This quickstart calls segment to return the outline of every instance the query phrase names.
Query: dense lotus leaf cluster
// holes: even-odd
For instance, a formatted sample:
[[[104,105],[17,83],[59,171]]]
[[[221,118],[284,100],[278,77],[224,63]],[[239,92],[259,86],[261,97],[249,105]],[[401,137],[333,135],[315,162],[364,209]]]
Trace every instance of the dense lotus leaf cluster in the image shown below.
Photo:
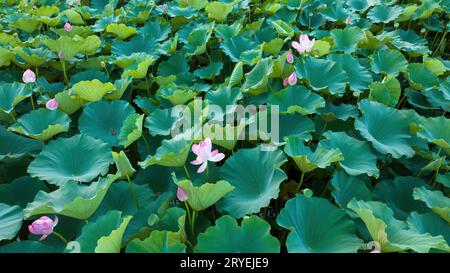
[[[65,1],[43,0],[7,0],[0,3],[0,252],[322,252],[450,252],[450,177],[449,170],[450,140],[450,81],[448,0],[301,0],[222,0],[218,1],[196,0],[157,1],[143,0],[97,0]],[[251,138],[209,138],[202,134],[205,129],[218,132],[226,127],[237,136],[248,133],[262,113],[277,115],[279,136],[277,140],[258,135]],[[239,108],[251,105],[265,106],[225,124],[225,117]],[[187,130],[173,136],[172,131],[186,121],[198,122],[201,130]],[[200,107],[200,116],[172,115],[182,105],[185,112]],[[213,116],[209,110],[214,105],[224,108],[223,116]]]

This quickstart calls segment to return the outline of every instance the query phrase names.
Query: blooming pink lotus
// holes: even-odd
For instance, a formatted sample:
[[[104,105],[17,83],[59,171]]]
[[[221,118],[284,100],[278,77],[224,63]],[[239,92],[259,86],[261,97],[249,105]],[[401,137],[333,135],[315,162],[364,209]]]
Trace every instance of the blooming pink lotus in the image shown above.
[[[71,31],[73,27],[70,23],[66,22],[64,25],[64,30],[69,31]]]
[[[38,235],[42,235],[39,240],[43,240],[49,235],[53,232],[54,227],[58,224],[58,219],[56,215],[54,220],[51,220],[48,216],[43,216],[38,219],[34,221],[31,225],[28,226],[28,230],[33,234]]]
[[[46,104],[46,108],[50,110],[52,110],[52,111],[57,109],[59,105],[58,100],[57,102],[56,98],[55,98],[48,100]]]
[[[214,162],[218,162],[224,158],[226,156],[222,153],[221,152],[220,154],[218,149],[211,151],[212,149],[212,143],[210,138],[206,138],[206,139],[197,144],[192,145],[192,152],[197,155],[197,157],[193,162],[192,160],[191,164],[196,165],[201,165],[197,171],[197,173],[201,173],[204,172],[207,166],[207,162],[209,161]]]
[[[178,187],[177,192],[177,198],[182,202],[186,201],[188,198],[188,196],[186,192],[180,187]]]
[[[23,73],[23,75],[22,79],[24,83],[34,83],[36,80],[36,76],[34,72],[32,70],[28,69]]]
[[[283,85],[286,86],[290,85],[291,86],[296,85],[297,81],[296,71],[295,73],[295,71],[291,73],[288,77],[283,80]]]
[[[286,56],[286,59],[287,63],[293,63],[294,61],[294,57],[291,51],[292,50],[289,50]]]
[[[292,47],[296,49],[299,53],[307,53],[311,52],[315,42],[315,38],[314,37],[311,41],[309,38],[306,34],[301,34],[299,38],[299,42],[294,41],[293,43],[292,41]]]

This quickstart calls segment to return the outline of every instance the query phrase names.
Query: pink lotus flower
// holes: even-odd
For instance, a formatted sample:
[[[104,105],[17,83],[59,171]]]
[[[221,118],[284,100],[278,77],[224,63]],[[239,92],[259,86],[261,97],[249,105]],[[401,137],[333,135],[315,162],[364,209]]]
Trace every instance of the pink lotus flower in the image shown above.
[[[294,61],[294,57],[290,49],[287,54],[286,59],[287,63],[293,63]]]
[[[70,23],[66,22],[64,25],[64,29],[67,31],[71,31],[73,27],[72,26]]]
[[[165,5],[164,3],[163,8],[164,13],[167,13],[168,9],[168,5],[166,3]]]
[[[211,151],[212,149],[212,145],[211,140],[210,138],[206,138],[206,139],[197,144],[192,145],[192,152],[197,155],[197,157],[193,162],[192,160],[191,164],[196,165],[201,165],[197,171],[197,173],[201,173],[204,172],[207,166],[207,162],[209,161],[213,162],[217,162],[223,159],[226,156],[222,153],[219,153],[218,149]]]
[[[296,85],[297,81],[296,71],[295,73],[295,71],[291,73],[288,77],[283,80],[283,84],[285,87],[289,85],[291,86]]]
[[[23,73],[23,75],[22,79],[24,83],[34,83],[36,80],[36,76],[34,72],[32,70],[28,69]]]
[[[61,50],[58,54],[58,56],[61,60],[62,59],[65,57],[65,53],[62,51]]]
[[[188,196],[186,192],[180,187],[178,187],[177,192],[177,198],[182,202],[186,201],[188,198]]]
[[[52,111],[57,109],[59,105],[58,100],[57,102],[56,98],[55,98],[48,100],[46,104],[46,108],[50,110],[52,110]]]
[[[311,40],[309,40],[309,37],[305,34],[301,34],[299,40],[299,42],[295,42],[297,41],[292,42],[292,47],[296,49],[299,53],[307,53],[311,52],[315,42],[315,38],[314,38]]]
[[[43,240],[44,239],[53,232],[54,227],[58,224],[58,219],[56,215],[54,220],[51,220],[48,216],[43,216],[38,219],[34,221],[31,225],[28,226],[28,230],[33,234],[38,235],[42,235],[39,240]]]
[[[345,21],[346,24],[349,25],[351,21],[351,20],[350,16],[348,16]]]

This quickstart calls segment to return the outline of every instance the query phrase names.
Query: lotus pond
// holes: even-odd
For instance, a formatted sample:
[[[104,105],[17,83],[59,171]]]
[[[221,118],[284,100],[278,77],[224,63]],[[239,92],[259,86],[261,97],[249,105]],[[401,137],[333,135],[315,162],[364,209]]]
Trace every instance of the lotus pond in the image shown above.
[[[450,177],[449,170],[450,140],[450,101],[449,20],[450,0],[273,0],[269,1],[231,0],[212,1],[202,0],[155,1],[143,0],[67,0],[6,0],[0,2],[0,253],[21,252],[109,253],[212,252],[302,252],[450,252]]]

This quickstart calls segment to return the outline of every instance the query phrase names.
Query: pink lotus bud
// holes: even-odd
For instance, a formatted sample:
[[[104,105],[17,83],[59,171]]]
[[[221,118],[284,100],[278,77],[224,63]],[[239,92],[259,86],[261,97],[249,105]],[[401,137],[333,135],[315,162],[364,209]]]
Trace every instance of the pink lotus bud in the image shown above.
[[[168,6],[169,5],[165,4],[164,3],[163,8],[164,13],[166,13],[168,10]]]
[[[64,29],[67,31],[71,31],[73,27],[72,26],[70,23],[66,22],[64,25]]]
[[[287,79],[287,83],[291,86],[296,85],[297,81],[297,78],[295,70],[294,73],[293,71]]]
[[[61,59],[63,59],[65,56],[64,52],[62,51],[61,50],[58,54],[58,57]]]
[[[55,99],[57,98],[53,98],[53,99],[48,100],[46,104],[46,108],[50,110],[52,110],[52,111],[57,109],[59,104],[57,100]]]
[[[287,54],[286,59],[287,63],[293,63],[294,61],[294,57],[290,49]]]
[[[178,187],[177,192],[177,198],[181,201],[183,202],[187,200],[188,198],[188,196],[186,192],[180,187]]]
[[[350,24],[351,20],[350,16],[348,16],[345,21],[345,22],[347,25]]]
[[[51,220],[48,216],[43,216],[38,219],[34,221],[31,225],[28,226],[28,230],[33,234],[38,235],[42,235],[39,240],[43,240],[44,239],[53,232],[54,227],[58,224],[58,219],[56,215],[54,220]]]
[[[32,70],[28,69],[23,73],[23,75],[22,79],[24,83],[34,83],[36,80],[36,76],[34,72]]]
[[[288,78],[287,76],[284,80],[283,78],[283,86],[286,87],[290,84],[288,82]]]

